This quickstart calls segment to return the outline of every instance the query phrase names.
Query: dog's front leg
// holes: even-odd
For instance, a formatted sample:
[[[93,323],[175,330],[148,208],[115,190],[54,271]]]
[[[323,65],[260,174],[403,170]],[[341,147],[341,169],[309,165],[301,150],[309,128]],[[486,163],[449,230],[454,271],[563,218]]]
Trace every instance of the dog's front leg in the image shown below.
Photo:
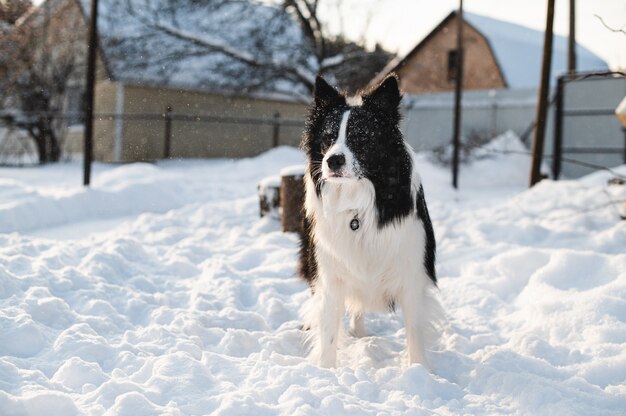
[[[353,312],[351,316],[350,325],[350,331],[352,335],[358,338],[364,337],[365,335],[364,317],[362,313],[358,312]]]
[[[330,368],[336,366],[337,348],[340,324],[344,311],[344,297],[343,284],[337,279],[331,278],[326,280],[323,284],[316,288],[316,292],[315,296],[318,296],[318,317],[319,321],[317,338],[318,364],[322,367]]]
[[[401,304],[405,326],[409,359],[409,363],[413,364],[417,363],[421,364],[428,369],[429,367],[426,359],[424,341],[424,318],[427,312],[425,309],[426,305],[424,299],[423,287],[419,287],[419,284],[409,289],[405,288],[404,293],[401,299]]]

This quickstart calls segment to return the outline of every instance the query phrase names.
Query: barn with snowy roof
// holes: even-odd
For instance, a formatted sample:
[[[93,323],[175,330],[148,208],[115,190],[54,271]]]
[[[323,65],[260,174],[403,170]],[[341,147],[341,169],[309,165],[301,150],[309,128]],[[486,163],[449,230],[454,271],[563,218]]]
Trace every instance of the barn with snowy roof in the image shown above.
[[[541,64],[543,41],[543,32],[519,25],[476,14],[465,12],[463,30],[465,48],[463,81],[465,90],[496,89],[531,89],[538,88]],[[456,74],[456,55],[457,12],[453,11],[445,18],[407,54],[390,62],[387,66],[371,83],[375,84],[391,71],[399,75],[402,90],[408,94],[417,94],[449,91],[454,90],[454,82]],[[551,78],[553,86],[558,75],[567,71],[567,38],[554,34]],[[581,45],[577,45],[576,50],[578,70],[607,70],[608,66],[603,60]]]
[[[236,1],[222,0],[199,2],[194,0],[137,2],[122,0],[100,0],[98,12],[98,46],[95,112],[98,116],[94,124],[95,144],[94,153],[96,160],[121,162],[159,159],[165,157],[243,157],[255,155],[278,144],[299,144],[302,126],[289,125],[284,120],[303,120],[317,67],[310,48],[298,23],[283,9],[255,1]],[[83,32],[86,40],[91,0],[48,0],[39,7],[51,16],[50,25],[63,25],[76,15],[84,25],[69,29]],[[69,110],[77,110],[80,106],[83,85],[79,83],[70,94]],[[67,140],[74,151],[80,149],[80,132]],[[278,114],[283,122],[278,135],[276,121]],[[83,70],[77,79],[82,82]]]

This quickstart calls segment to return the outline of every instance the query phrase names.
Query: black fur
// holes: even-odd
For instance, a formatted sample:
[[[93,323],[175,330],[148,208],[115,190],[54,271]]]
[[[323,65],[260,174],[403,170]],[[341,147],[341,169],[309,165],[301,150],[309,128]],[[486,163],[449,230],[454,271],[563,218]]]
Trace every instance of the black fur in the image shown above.
[[[419,191],[416,200],[416,209],[418,217],[421,219],[425,230],[426,238],[424,257],[424,265],[429,276],[435,285],[437,285],[437,281],[435,268],[436,254],[436,242],[432,225],[425,199],[423,187],[420,185]]]
[[[321,164],[325,152],[336,138],[339,131],[341,115],[348,109],[345,97],[338,92],[325,81],[322,77],[318,76],[316,79],[315,92],[314,90],[315,100],[314,104],[310,109],[305,128],[305,132],[302,147],[305,151],[311,163],[309,167],[312,179],[317,185],[316,190],[319,197],[321,190],[321,170],[315,168],[316,164]]]
[[[302,234],[300,244],[300,257],[299,268],[300,276],[304,278],[313,290],[313,283],[317,276],[317,261],[315,257],[315,253],[312,239],[313,231],[313,223],[303,214]]]
[[[347,110],[351,110],[346,131],[346,142],[358,161],[361,169],[360,176],[369,179],[374,185],[376,197],[375,206],[378,216],[378,228],[389,226],[411,214],[414,210],[423,223],[426,233],[425,266],[431,280],[436,283],[435,268],[435,239],[421,186],[415,201],[412,197],[411,190],[412,159],[405,146],[399,127],[400,118],[399,105],[402,97],[399,91],[397,79],[393,75],[388,77],[375,89],[362,95],[363,102],[362,106],[349,106],[344,97],[319,76],[316,80],[314,104],[310,110],[302,145],[309,159],[309,173],[316,186],[316,193],[319,198],[322,186],[320,167],[326,150],[332,146],[338,136],[342,116]],[[311,284],[315,281],[317,274],[317,264],[313,248],[313,224],[305,216],[300,251],[300,273]]]

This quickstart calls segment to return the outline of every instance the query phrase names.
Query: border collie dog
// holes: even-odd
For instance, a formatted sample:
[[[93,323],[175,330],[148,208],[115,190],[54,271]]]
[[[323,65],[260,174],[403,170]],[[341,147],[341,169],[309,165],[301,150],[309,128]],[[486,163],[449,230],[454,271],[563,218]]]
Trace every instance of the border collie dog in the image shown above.
[[[350,332],[357,337],[365,335],[364,312],[394,310],[397,305],[401,308],[405,325],[409,362],[427,366],[425,351],[425,337],[429,337],[440,314],[433,290],[436,286],[435,265],[435,239],[412,149],[404,140],[399,128],[399,107],[401,96],[395,75],[391,75],[373,90],[361,96],[361,105],[350,105],[346,98],[319,76],[316,81],[314,103],[308,118],[302,146],[307,154],[308,162],[305,174],[305,212],[300,253],[300,273],[311,287],[312,297],[305,313],[306,326],[310,329],[313,347],[311,352],[315,361],[322,367],[336,367],[338,338],[345,310],[350,314]]]

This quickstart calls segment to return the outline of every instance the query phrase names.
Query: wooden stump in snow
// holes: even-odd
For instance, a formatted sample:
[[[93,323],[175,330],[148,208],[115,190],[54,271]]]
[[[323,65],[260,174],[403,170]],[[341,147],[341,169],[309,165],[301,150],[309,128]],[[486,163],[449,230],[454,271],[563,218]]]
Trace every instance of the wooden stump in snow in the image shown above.
[[[258,189],[260,208],[260,217],[268,216],[272,218],[279,219],[280,215],[279,211],[280,207],[280,186],[281,180],[280,176],[265,177],[259,184]]]
[[[303,177],[305,168],[301,165],[287,167],[281,171],[280,202],[281,200],[281,228],[283,232],[297,232],[301,233],[302,229],[302,221],[304,198],[304,186]]]

